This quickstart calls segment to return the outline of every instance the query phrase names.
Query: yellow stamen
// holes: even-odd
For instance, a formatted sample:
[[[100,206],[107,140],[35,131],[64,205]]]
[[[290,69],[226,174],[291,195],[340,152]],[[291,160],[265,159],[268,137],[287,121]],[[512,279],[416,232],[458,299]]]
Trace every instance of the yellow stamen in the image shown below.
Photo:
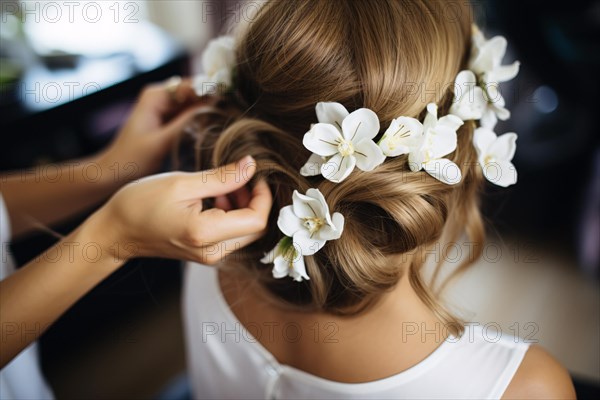
[[[303,225],[307,228],[311,235],[318,231],[325,223],[325,222],[322,218],[314,217],[306,217],[302,219],[304,220]]]
[[[354,153],[354,149],[353,144],[349,141],[342,139],[338,145],[338,151],[341,155],[345,157],[353,154]]]

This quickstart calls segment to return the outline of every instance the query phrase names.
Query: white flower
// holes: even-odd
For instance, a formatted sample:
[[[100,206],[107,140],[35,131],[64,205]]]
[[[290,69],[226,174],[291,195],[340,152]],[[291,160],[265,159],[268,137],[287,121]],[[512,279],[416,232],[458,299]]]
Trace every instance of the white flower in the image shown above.
[[[311,176],[320,175],[322,166],[327,160],[327,158],[313,153],[304,165],[300,170],[300,174],[303,176]]]
[[[499,137],[491,130],[484,127],[479,127],[474,132],[473,142],[478,154],[478,161],[487,180],[499,186],[506,187],[516,183],[517,179],[517,173],[515,168],[511,161],[516,151],[516,143],[517,135],[514,133],[507,133]]]
[[[370,171],[383,162],[385,157],[381,149],[372,139],[378,134],[380,126],[378,118],[374,112],[365,108],[361,108],[346,116],[340,125],[333,115],[326,114],[320,118],[331,118],[337,125],[321,122],[314,124],[304,136],[303,141],[304,146],[315,154],[324,157],[330,157],[321,166],[321,173],[326,179],[337,183],[342,181],[351,173],[355,166],[364,171]],[[343,111],[337,105],[338,112]],[[328,110],[333,110],[333,107],[328,107]]]
[[[313,255],[323,247],[328,240],[335,240],[340,238],[344,225],[344,218],[341,214],[336,212],[331,216],[325,199],[319,189],[307,189],[306,196],[295,190],[293,194],[293,205],[281,208],[277,224],[279,228],[286,236],[279,241],[275,247],[260,260],[264,264],[274,263],[272,271],[274,278],[292,277],[296,281],[308,280],[303,256]]]
[[[472,35],[472,42],[471,57],[469,61],[469,69],[471,70],[486,83],[499,83],[508,81],[512,79],[518,74],[520,63],[516,61],[509,65],[501,65],[502,59],[506,53],[507,43],[506,39],[502,36],[496,36],[489,40],[486,40],[481,31],[474,25]]]
[[[419,141],[423,134],[423,126],[420,121],[414,118],[403,116],[393,120],[381,139],[378,143],[382,150],[385,156],[392,157],[410,153],[411,149],[418,145]]]
[[[454,88],[455,94],[453,102],[449,112],[458,117],[464,121],[469,120],[479,120],[483,116],[487,106],[487,99],[482,88],[477,85],[477,79],[474,73],[469,70],[463,70],[458,73],[455,82]]]
[[[317,118],[319,123],[327,123],[331,124],[335,126],[342,132],[342,121],[350,114],[347,110],[342,104],[335,102],[320,102],[315,106]]]
[[[485,95],[487,102],[487,106],[481,118],[480,123],[481,126],[493,130],[498,120],[507,120],[510,116],[510,111],[505,108],[505,101],[499,90],[497,85],[491,83],[486,85]]]
[[[342,104],[334,102],[320,102],[315,106],[317,118],[319,123],[328,123],[333,125],[340,130],[340,134],[342,131],[342,121],[350,114]],[[321,167],[327,160],[327,158],[314,153],[309,158],[305,164],[300,170],[300,174],[303,176],[313,176],[321,174]],[[314,126],[314,123],[311,128]]]
[[[435,178],[447,184],[455,184],[461,181],[462,176],[459,167],[453,162],[443,157],[451,153],[456,149],[457,143],[457,135],[456,130],[464,123],[461,119],[454,115],[450,114],[437,120],[437,105],[430,102],[427,106],[427,114],[423,123],[424,133],[421,137],[417,146],[412,149],[409,155],[409,167],[414,172],[419,171],[423,169]]]
[[[262,263],[267,264],[273,263],[274,265],[272,272],[274,278],[278,279],[288,276],[292,277],[296,281],[300,282],[304,279],[306,280],[310,279],[307,274],[303,256],[297,251],[292,242],[292,238],[285,237],[279,241],[275,247],[260,260]]]
[[[280,230],[286,235],[292,237],[294,246],[300,253],[303,256],[313,255],[323,247],[328,240],[334,240],[339,239],[342,233],[344,225],[344,217],[339,212],[330,215],[328,206],[322,193],[317,189],[307,189],[306,195],[301,194],[295,190],[293,194],[293,204],[282,208],[277,222]]]
[[[230,88],[232,84],[232,72],[236,62],[235,55],[235,41],[233,37],[227,36],[222,36],[210,41],[202,55],[203,74],[196,76],[193,81],[193,86],[198,96],[203,96],[214,92],[217,85],[221,85],[226,88]]]
[[[498,88],[499,83],[513,79],[518,74],[520,63],[516,61],[509,65],[501,65],[501,62],[506,52],[507,42],[505,38],[501,36],[496,36],[489,40],[486,40],[481,31],[474,25],[472,35],[472,42],[471,57],[469,61],[469,69],[475,73],[478,80],[478,84],[484,91],[488,105],[481,119],[481,125],[493,129],[498,119],[505,120],[510,117],[510,112],[504,108],[505,104],[504,100]]]

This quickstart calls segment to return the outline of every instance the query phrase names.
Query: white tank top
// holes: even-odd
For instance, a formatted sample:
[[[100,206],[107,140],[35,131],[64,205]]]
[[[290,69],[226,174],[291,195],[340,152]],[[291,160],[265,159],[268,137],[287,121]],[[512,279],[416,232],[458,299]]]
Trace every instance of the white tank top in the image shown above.
[[[188,262],[186,266],[183,299],[184,319],[189,375],[192,385],[194,398],[229,399],[298,399],[308,398],[329,399],[438,399],[442,398],[461,399],[497,399],[502,396],[523,359],[529,346],[520,339],[503,333],[492,332],[474,324],[467,325],[465,332],[460,338],[450,337],[425,359],[407,370],[387,378],[364,383],[344,383],[327,380],[290,366],[279,363],[252,335],[252,326],[246,330],[230,309],[221,292],[216,268]]]

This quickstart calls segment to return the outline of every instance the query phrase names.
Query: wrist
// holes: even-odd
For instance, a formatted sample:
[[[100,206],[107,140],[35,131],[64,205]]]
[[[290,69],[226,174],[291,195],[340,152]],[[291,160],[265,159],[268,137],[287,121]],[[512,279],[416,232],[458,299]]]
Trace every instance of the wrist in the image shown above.
[[[93,214],[76,230],[72,234],[70,239],[81,245],[82,249],[87,251],[83,253],[88,259],[92,259],[96,262],[110,269],[117,269],[130,259],[134,257],[137,250],[134,242],[128,240],[121,234],[120,229],[117,224],[109,220],[103,207]]]

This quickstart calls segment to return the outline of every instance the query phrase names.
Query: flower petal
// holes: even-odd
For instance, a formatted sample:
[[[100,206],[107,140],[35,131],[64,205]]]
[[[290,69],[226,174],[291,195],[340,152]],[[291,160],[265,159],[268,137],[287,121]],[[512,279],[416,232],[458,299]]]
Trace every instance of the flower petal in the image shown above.
[[[496,115],[496,114],[492,108],[488,106],[484,112],[481,118],[480,123],[481,127],[483,127],[492,130],[494,129],[497,123],[498,119]]]
[[[310,232],[306,228],[298,231],[294,234],[293,239],[294,246],[297,250],[301,256],[306,256],[315,254],[318,251],[326,244],[326,240],[320,238],[315,235],[311,236]]]
[[[342,138],[340,133],[333,125],[322,123],[318,123],[313,125],[311,129],[304,135],[303,144],[307,149],[321,156],[330,156],[336,154],[338,151],[338,143]]]
[[[322,217],[327,214],[329,214],[329,210],[328,205],[323,194],[321,193],[319,189],[313,188],[309,188],[306,192],[305,196],[309,198],[318,202],[318,208],[316,211],[318,216]]]
[[[347,156],[343,156],[338,153],[332,157],[322,166],[321,170],[321,174],[327,179],[335,183],[338,183],[344,180],[353,170],[356,164],[356,159],[353,155]]]
[[[445,125],[436,126],[434,133],[430,132],[428,142],[429,157],[432,159],[436,159],[441,158],[455,151],[457,146],[457,134],[455,130],[449,128]]]
[[[226,89],[227,88],[231,87],[232,83],[231,69],[227,68],[223,68],[218,70],[212,75],[210,77],[215,83],[225,85]]]
[[[424,131],[426,131],[430,128],[434,127],[436,125],[437,121],[437,112],[438,106],[434,103],[429,103],[427,106],[427,113],[424,119],[423,125],[424,127]]]
[[[356,159],[356,166],[363,171],[370,171],[372,170],[384,162],[386,158],[381,148],[371,139],[364,139],[355,144],[354,155]]]
[[[282,233],[283,233],[287,236],[293,236],[295,232],[303,228],[300,218],[294,213],[294,207],[290,205],[283,207],[280,211],[279,216],[277,222],[277,224]]]
[[[304,278],[304,280],[308,280],[310,279],[308,275],[307,274],[305,265],[304,261],[304,257],[300,256],[299,256],[293,260],[292,269],[290,275],[296,281],[301,282]]]
[[[318,189],[314,188],[309,188],[306,193],[306,196],[316,200],[318,204],[312,204],[312,208],[313,207],[318,217],[326,219],[326,224],[332,225],[331,216],[329,212],[329,207],[322,193]]]
[[[488,106],[492,109],[497,118],[504,121],[510,118],[510,111],[503,107],[498,105],[493,104]]]
[[[400,117],[393,120],[381,139],[378,144],[386,156],[393,157],[409,153],[411,148],[417,145],[423,133],[423,125],[417,119],[409,117]]]
[[[266,253],[264,257],[260,259],[260,262],[264,264],[269,264],[274,262],[279,245],[279,242],[274,248],[267,253]]]
[[[332,222],[336,230],[341,234],[343,232],[344,228],[345,221],[344,217],[341,213],[337,212],[335,212],[332,216]]]
[[[511,161],[514,156],[516,148],[517,133],[506,133],[500,136],[492,143],[488,149],[487,153],[493,157],[499,162],[506,161]]]
[[[306,193],[307,205],[309,205],[314,212],[315,216],[326,219],[327,223],[331,223],[331,218],[329,212],[329,208],[324,196],[318,189],[313,188],[309,188]]]
[[[453,185],[458,183],[462,180],[462,175],[460,170],[458,166],[453,162],[447,159],[435,159],[437,160],[432,160],[424,164],[423,167],[431,176],[446,184]]]
[[[205,50],[202,55],[202,61],[203,72],[209,76],[214,74],[217,70],[225,68],[226,69],[231,70],[235,63],[235,39],[230,36],[221,36],[209,42]]]
[[[488,150],[492,144],[497,138],[496,134],[492,130],[485,127],[481,127],[476,129],[475,130],[473,136],[473,143],[476,150],[479,155],[487,154]]]
[[[408,162],[410,170],[414,172],[420,171],[423,167],[423,163],[425,159],[425,151],[423,146],[419,147],[421,148],[416,148],[412,150],[409,154]]]
[[[325,240],[335,240],[340,238],[343,231],[344,225],[344,218],[341,213],[335,212],[332,217],[332,226],[326,225],[321,228],[318,233],[318,238]]]
[[[290,264],[289,263],[284,257],[280,256],[279,256],[275,258],[274,262],[274,266],[272,270],[272,274],[274,278],[278,279],[283,278],[289,275],[289,268]]]
[[[320,170],[326,159],[318,154],[313,153],[309,158],[302,168],[301,166],[300,173],[303,176],[315,176],[321,174]]]
[[[331,124],[338,128],[341,133],[342,129],[342,121],[350,114],[347,110],[342,104],[335,102],[319,102],[316,106],[316,112],[319,123],[326,123]]]
[[[210,90],[214,88],[214,83],[212,83],[207,75],[203,74],[199,74],[194,77],[192,81],[192,86],[197,96],[200,97],[207,95]]]
[[[378,116],[371,110],[364,107],[353,112],[344,119],[342,123],[342,129],[344,138],[355,144],[363,139],[373,139],[379,132],[380,126]]]
[[[490,104],[501,107],[505,107],[505,101],[497,83],[487,83],[485,86],[485,93],[484,91],[486,101]]]
[[[503,57],[504,57],[506,51],[507,43],[505,38],[501,36],[496,36],[489,40],[484,42],[482,46],[481,46],[475,58],[470,65],[469,68],[479,75],[492,70],[495,66],[499,66]]]
[[[505,82],[513,79],[519,73],[520,63],[516,61],[509,65],[501,65],[496,67],[488,73],[488,78],[490,82]]]
[[[470,70],[461,70],[457,75],[455,79],[454,91],[456,96],[460,97],[477,85],[477,80],[475,74]]]
[[[482,166],[482,170],[485,177],[488,181],[494,184],[502,187],[506,187],[516,183],[517,181],[517,172],[514,166],[511,162],[505,161],[503,162],[493,162],[486,164]]]
[[[324,207],[328,207],[326,203],[324,204],[319,200],[307,195],[302,194],[295,190],[292,196],[293,205],[292,205],[294,213],[297,218],[311,218],[315,217],[322,218],[325,212]]]
[[[449,114],[439,119],[437,124],[436,127],[436,131],[438,131],[440,127],[441,128],[445,128],[450,130],[454,132],[456,132],[458,128],[464,124],[464,122],[462,119],[455,115]]]
[[[450,108],[450,113],[465,121],[480,119],[487,105],[487,101],[485,99],[485,95],[483,91],[478,85],[463,93],[457,93],[460,97],[455,96],[451,107]]]

